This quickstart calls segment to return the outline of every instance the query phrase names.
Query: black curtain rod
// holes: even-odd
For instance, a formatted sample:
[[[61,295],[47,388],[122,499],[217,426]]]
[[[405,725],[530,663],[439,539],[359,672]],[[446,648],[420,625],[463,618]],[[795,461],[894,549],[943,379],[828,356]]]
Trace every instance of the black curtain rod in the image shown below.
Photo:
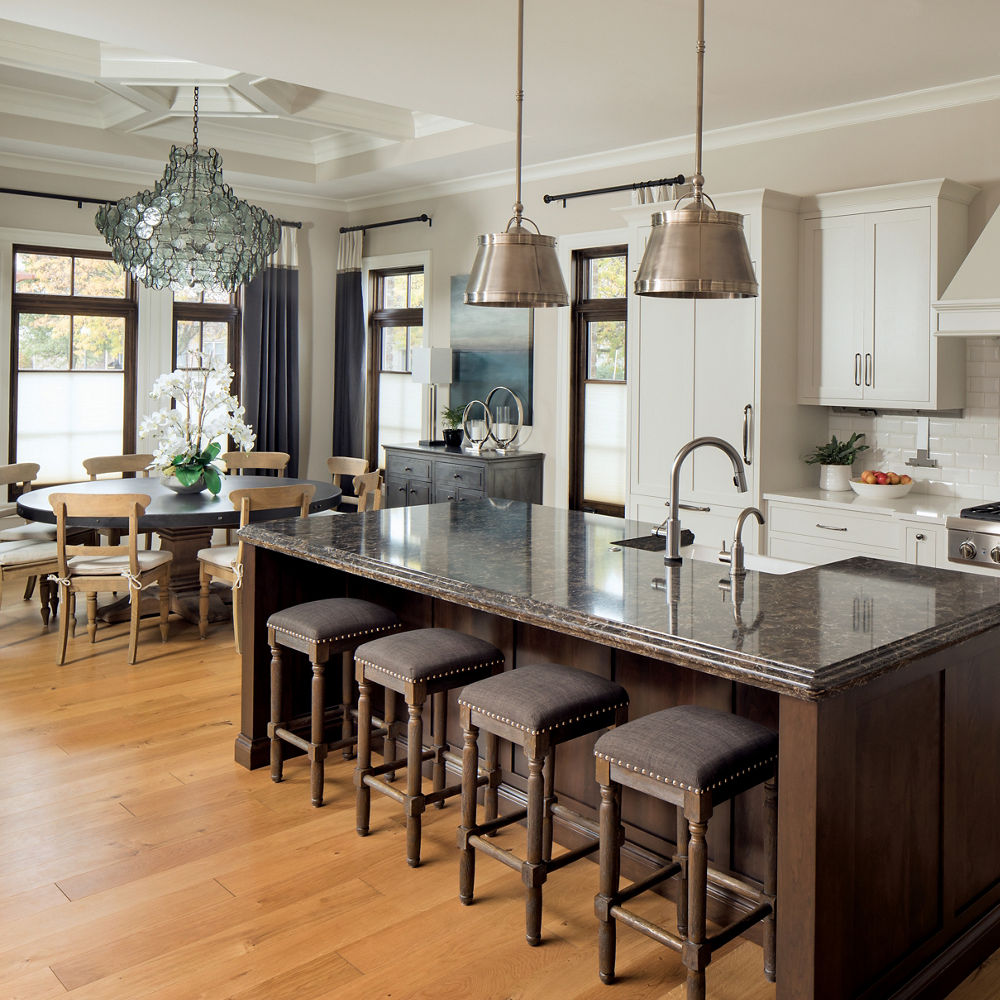
[[[107,199],[100,199],[83,196],[78,196],[0,187],[0,194],[6,194],[75,202],[78,208],[82,208],[84,203],[99,205],[106,205],[112,203]],[[289,221],[281,219],[277,220],[281,226],[302,229],[302,221]]]
[[[620,185],[552,195],[543,195],[543,201],[547,204],[556,201],[562,201],[564,209],[569,199],[593,196],[609,193],[636,190],[650,186],[655,186],[679,184],[684,184],[687,180],[682,173],[674,177],[654,180],[649,180]]]
[[[427,222],[429,226],[432,226],[432,219],[426,213],[421,215],[412,217],[388,221],[369,224],[344,227],[340,227],[339,232],[344,233],[358,231],[365,231],[373,229],[415,222]]]

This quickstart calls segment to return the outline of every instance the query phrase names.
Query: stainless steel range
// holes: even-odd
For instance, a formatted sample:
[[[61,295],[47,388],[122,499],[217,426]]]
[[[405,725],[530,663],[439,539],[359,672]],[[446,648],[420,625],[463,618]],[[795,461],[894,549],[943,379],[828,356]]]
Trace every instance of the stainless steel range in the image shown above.
[[[948,541],[948,560],[959,563],[990,566],[1000,570],[1000,501],[962,509],[959,517],[949,517],[946,522]]]

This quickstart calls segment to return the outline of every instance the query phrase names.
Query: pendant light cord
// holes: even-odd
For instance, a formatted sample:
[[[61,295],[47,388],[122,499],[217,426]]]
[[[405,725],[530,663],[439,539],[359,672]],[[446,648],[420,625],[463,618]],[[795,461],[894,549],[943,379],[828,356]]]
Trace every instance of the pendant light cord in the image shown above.
[[[520,227],[523,211],[523,206],[521,196],[521,166],[523,87],[523,34],[524,0],[518,0],[517,45],[517,61],[516,65],[517,89],[515,94],[516,110],[515,167],[515,202],[513,207],[515,215],[515,225]]]
[[[702,153],[704,70],[705,36],[704,23],[704,0],[698,0],[698,22],[697,61],[696,112],[696,154],[695,173],[692,179],[694,190],[694,199],[697,204],[701,203],[703,198],[702,191],[704,180],[702,172]]]

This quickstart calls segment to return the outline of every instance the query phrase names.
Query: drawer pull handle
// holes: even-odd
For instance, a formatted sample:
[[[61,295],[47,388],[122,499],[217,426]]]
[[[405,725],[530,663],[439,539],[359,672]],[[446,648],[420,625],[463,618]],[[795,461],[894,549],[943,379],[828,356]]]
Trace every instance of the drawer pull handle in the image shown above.
[[[399,487],[397,492],[401,492],[405,493],[406,492],[406,488],[404,487]]]
[[[711,506],[702,506],[683,503],[678,504],[679,509],[690,511],[703,512],[711,512]]]
[[[925,540],[926,536],[922,533],[918,533],[914,536],[917,541],[921,541]]]
[[[411,467],[407,466],[403,468],[405,472],[409,472],[413,471]]]
[[[815,527],[825,530],[844,532],[848,531],[848,527],[833,526],[817,523]]]
[[[860,387],[862,383],[861,372],[861,353],[855,353],[855,385]]]
[[[456,480],[461,480],[462,476],[461,474],[457,473],[452,476]]]

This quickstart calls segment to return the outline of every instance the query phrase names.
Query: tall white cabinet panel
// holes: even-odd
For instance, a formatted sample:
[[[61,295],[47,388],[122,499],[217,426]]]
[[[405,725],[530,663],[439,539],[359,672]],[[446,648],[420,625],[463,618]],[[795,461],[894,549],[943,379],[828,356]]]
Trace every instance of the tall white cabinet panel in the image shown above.
[[[963,406],[965,389],[964,341],[933,336],[931,305],[951,279],[966,250],[968,205],[977,190],[946,179],[819,195],[800,223],[798,398],[801,403],[910,409],[943,409]]]

